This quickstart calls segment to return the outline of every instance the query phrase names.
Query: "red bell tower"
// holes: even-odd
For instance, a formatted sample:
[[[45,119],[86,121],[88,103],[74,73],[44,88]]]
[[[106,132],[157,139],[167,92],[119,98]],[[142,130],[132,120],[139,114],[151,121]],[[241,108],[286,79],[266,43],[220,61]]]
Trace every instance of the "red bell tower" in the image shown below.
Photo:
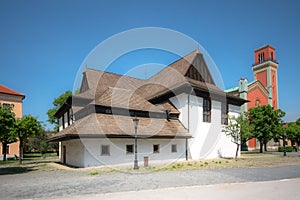
[[[266,45],[254,51],[254,64],[252,65],[252,69],[254,73],[254,78],[255,80],[259,80],[266,88],[269,92],[268,103],[276,109],[278,109],[279,104],[278,99],[278,82],[277,75],[278,63],[276,59],[275,48],[269,45]]]

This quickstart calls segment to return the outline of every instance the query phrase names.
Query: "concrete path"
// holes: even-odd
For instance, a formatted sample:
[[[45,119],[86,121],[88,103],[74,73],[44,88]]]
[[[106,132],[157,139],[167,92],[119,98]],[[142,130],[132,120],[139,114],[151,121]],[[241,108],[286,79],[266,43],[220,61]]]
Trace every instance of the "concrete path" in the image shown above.
[[[8,175],[0,175],[0,199],[45,199],[49,198],[60,199],[67,198],[71,195],[79,198],[87,196],[91,198],[95,195],[103,195],[104,199],[107,195],[112,198],[116,195],[111,193],[119,193],[124,194],[124,198],[128,195],[136,193],[137,194],[157,195],[162,194],[161,199],[165,198],[163,193],[169,193],[175,196],[181,197],[180,195],[193,193],[197,194],[198,189],[206,195],[211,187],[217,187],[217,189],[222,188],[229,186],[233,186],[231,191],[236,192],[241,187],[244,193],[248,192],[248,195],[255,195],[261,188],[261,182],[272,181],[279,181],[281,186],[281,180],[300,178],[300,165],[295,165],[291,166],[274,167],[260,168],[242,168],[232,169],[210,170],[171,171],[154,172],[144,173],[130,173],[118,172],[103,174],[92,176],[87,171],[75,170],[42,171]],[[283,185],[285,193],[290,198],[296,187],[293,185]],[[265,191],[283,192],[275,183],[272,187],[265,187]],[[249,182],[257,182],[257,186],[250,184],[251,187],[243,189]],[[221,191],[221,197],[227,190]],[[182,190],[182,194],[176,192]],[[155,191],[150,194],[146,192]],[[226,195],[223,199],[228,199]],[[282,184],[286,184],[283,180]],[[300,185],[298,180],[298,187]]]
[[[52,198],[51,200],[57,199],[66,200],[77,200],[81,199],[96,200],[100,199],[103,200],[130,200],[134,199],[153,200],[167,200],[171,199],[174,200],[205,199],[214,200],[225,199],[238,200],[242,199],[245,200],[262,199],[266,200],[283,199],[295,200],[299,200],[299,193],[300,179],[286,179],[282,180],[262,182],[252,182],[238,183],[224,184],[210,185],[200,186],[178,187],[160,189],[150,190],[135,191],[125,192],[109,193],[105,194],[83,195],[71,196],[63,198]]]

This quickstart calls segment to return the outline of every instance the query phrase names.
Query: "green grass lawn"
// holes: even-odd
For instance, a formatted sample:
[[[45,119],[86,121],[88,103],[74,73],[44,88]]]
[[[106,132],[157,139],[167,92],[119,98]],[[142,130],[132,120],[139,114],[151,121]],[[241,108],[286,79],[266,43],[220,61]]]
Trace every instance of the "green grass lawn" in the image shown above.
[[[23,156],[23,161],[28,161],[39,160],[47,158],[58,158],[57,154],[55,153],[46,153],[43,158],[41,153],[25,153]],[[19,161],[14,158],[9,158],[5,161],[1,160],[0,163],[0,165],[5,165],[9,164],[18,163],[18,162]]]
[[[36,159],[34,158],[40,159],[42,156],[42,154],[40,153],[25,153],[23,156],[24,160],[25,158]],[[47,153],[43,156],[46,157],[46,158],[49,157],[57,157],[57,155],[54,151],[54,153]]]

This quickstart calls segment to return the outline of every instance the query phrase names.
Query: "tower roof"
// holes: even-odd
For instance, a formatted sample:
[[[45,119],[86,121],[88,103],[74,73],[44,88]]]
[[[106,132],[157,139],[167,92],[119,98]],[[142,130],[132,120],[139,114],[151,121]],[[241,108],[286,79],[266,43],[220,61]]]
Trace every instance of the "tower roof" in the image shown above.
[[[263,46],[258,48],[255,50],[253,51],[256,52],[266,48],[273,48],[271,49],[275,50],[275,47],[272,46],[268,44],[269,45],[263,45]]]

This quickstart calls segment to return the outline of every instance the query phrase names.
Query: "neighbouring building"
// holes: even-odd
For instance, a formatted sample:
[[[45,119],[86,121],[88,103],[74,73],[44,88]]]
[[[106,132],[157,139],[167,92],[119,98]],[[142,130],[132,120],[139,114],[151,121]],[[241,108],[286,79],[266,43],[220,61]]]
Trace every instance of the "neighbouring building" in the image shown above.
[[[0,85],[0,105],[3,106],[12,106],[13,108],[13,112],[15,113],[15,117],[18,118],[22,118],[22,106],[23,100],[25,97],[25,95],[6,87],[2,85]],[[3,146],[0,142],[0,155],[3,155],[4,151],[5,153],[5,150],[8,156],[13,155],[19,155],[19,142],[13,142],[15,143],[8,144],[6,149],[3,149]]]
[[[266,45],[260,48],[259,48],[254,51],[254,63],[252,66],[252,70],[254,74],[254,81],[248,83],[248,78],[241,78],[239,81],[239,85],[238,87],[226,90],[227,93],[236,96],[238,96],[249,101],[242,106],[241,107],[241,111],[244,112],[248,111],[251,108],[262,105],[271,105],[274,109],[278,109],[279,105],[278,98],[278,75],[277,77],[278,62],[276,59],[275,48],[269,45]],[[253,150],[258,148],[259,143],[256,138],[253,138],[248,141],[247,146],[248,150]],[[270,147],[275,145],[272,140],[269,144]]]
[[[56,116],[59,120],[59,132],[48,141],[60,141],[61,162],[72,166],[81,167],[133,163],[135,150],[134,141],[137,136],[137,149],[138,161],[153,163],[157,161],[170,161],[190,159],[198,159],[224,157],[234,157],[236,148],[231,137],[225,135],[222,131],[222,127],[228,123],[228,115],[239,116],[242,105],[247,101],[239,97],[229,94],[217,87],[204,58],[201,52],[196,50],[172,63],[150,78],[144,80],[88,68],[84,71],[79,94],[73,96],[67,99],[63,106],[57,111]],[[135,117],[139,120],[136,135],[133,121]]]

